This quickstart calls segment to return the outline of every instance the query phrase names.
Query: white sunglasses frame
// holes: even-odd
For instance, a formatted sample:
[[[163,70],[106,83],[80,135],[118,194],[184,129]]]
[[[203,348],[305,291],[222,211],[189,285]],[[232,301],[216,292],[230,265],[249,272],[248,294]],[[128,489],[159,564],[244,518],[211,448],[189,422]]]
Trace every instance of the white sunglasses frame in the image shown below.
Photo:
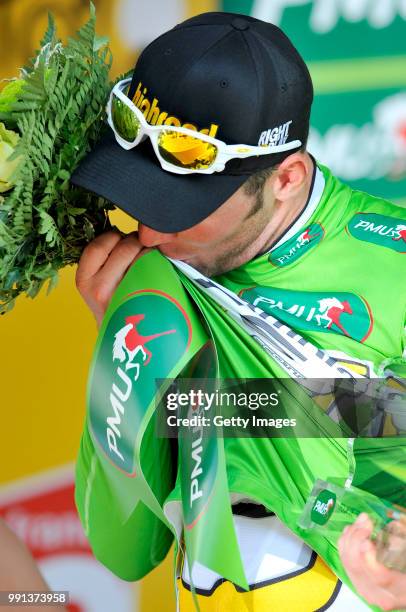
[[[197,131],[181,127],[161,125],[151,126],[146,120],[141,110],[121,91],[133,79],[129,78],[118,82],[111,91],[106,110],[108,123],[114,133],[117,142],[123,149],[130,150],[135,147],[148,136],[150,139],[156,155],[163,169],[178,174],[189,174],[193,173],[210,174],[224,170],[226,162],[234,158],[244,158],[288,151],[301,146],[301,140],[296,140],[280,145],[255,146],[242,144],[228,145],[222,141]],[[163,130],[168,130],[187,135],[217,146],[217,154],[211,166],[204,169],[181,168],[169,162],[162,157],[159,151],[158,141],[159,133]],[[115,129],[112,117],[112,101],[115,94],[135,115],[140,123],[140,128],[135,140],[131,143],[122,138]]]

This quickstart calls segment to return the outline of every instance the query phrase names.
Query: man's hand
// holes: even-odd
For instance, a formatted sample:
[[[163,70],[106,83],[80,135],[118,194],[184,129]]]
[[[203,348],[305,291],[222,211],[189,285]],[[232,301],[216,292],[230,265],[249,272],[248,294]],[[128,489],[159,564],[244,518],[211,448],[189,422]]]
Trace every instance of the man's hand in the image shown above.
[[[378,606],[384,610],[398,610],[406,607],[406,574],[398,571],[389,569],[376,560],[376,546],[370,539],[373,529],[373,525],[367,514],[363,513],[358,518],[353,525],[346,527],[339,541],[339,553],[345,569],[353,584],[359,593],[369,603]]]
[[[124,237],[117,231],[112,230],[98,236],[86,246],[80,259],[76,274],[76,285],[82,297],[93,313],[96,319],[98,327],[100,327],[103,317],[115,290],[130,266],[143,249],[135,232]]]

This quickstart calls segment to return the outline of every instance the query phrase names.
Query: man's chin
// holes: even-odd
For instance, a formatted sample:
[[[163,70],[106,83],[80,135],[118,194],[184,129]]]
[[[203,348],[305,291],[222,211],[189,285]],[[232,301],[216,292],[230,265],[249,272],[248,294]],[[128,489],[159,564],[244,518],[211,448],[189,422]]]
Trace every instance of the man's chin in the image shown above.
[[[220,265],[210,265],[197,261],[194,257],[182,259],[181,258],[173,257],[173,259],[176,259],[192,267],[206,277],[210,277],[217,276],[231,269],[230,266]],[[171,257],[170,255],[166,255],[167,257]]]
[[[203,275],[209,278],[215,277],[223,274],[229,271],[231,268],[227,267],[217,266],[211,266],[211,267],[203,265],[196,265],[196,263],[194,264],[189,264],[191,265],[196,269]]]
[[[185,264],[186,263],[195,269],[203,275],[207,277],[213,276],[212,269],[208,267],[208,266],[196,261],[196,260],[191,259],[189,260],[184,260]]]

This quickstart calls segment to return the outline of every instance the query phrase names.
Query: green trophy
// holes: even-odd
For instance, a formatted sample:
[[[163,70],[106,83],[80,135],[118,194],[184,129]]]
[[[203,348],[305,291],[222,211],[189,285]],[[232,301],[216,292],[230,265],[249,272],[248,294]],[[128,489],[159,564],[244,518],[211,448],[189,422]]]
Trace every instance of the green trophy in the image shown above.
[[[361,512],[365,512],[372,520],[374,527],[371,539],[376,542],[377,552],[377,560],[389,568],[406,573],[406,508],[397,505],[389,501],[375,496],[362,489],[352,486],[339,486],[331,482],[316,480],[298,523],[303,530],[313,530],[326,537],[337,544],[339,538],[346,526],[353,523]]]

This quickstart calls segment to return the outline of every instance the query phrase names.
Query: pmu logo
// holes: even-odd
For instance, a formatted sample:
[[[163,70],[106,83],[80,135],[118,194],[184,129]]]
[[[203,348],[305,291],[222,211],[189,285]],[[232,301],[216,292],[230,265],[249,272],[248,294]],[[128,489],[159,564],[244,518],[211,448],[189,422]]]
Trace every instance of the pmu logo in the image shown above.
[[[371,332],[373,323],[371,312],[366,300],[355,294],[344,292],[302,292],[263,286],[259,286],[242,291],[242,298],[282,321],[294,329],[340,334],[351,338],[363,343]]]
[[[215,426],[209,418],[209,423],[204,425],[198,420],[197,425],[179,428],[178,441],[179,450],[183,516],[185,529],[192,530],[209,509],[212,491],[217,481],[218,461],[218,433]],[[195,381],[199,391],[214,395],[217,388],[217,355],[214,341],[210,338],[188,365],[188,376]],[[188,418],[205,416],[205,408],[203,404],[192,402],[184,408],[185,412],[180,411],[178,416],[184,416]],[[190,390],[190,381],[186,380],[186,389]],[[188,432],[185,436],[182,432]]]
[[[320,243],[324,236],[324,230],[320,223],[313,223],[304,230],[297,233],[279,247],[275,248],[269,255],[269,261],[274,265],[278,267],[283,267],[292,263],[315,246]]]
[[[324,525],[328,521],[332,514],[334,510],[336,503],[336,494],[326,489],[319,492],[311,511],[311,520],[316,523],[320,525]]]
[[[406,253],[406,218],[405,220],[374,213],[356,213],[352,218],[348,224],[347,231],[350,235],[359,240],[375,244],[379,246],[385,247],[400,253]]]
[[[333,125],[323,134],[313,126],[310,131],[309,140],[309,148],[315,156],[332,169],[334,173],[345,180],[352,181],[363,179],[376,180],[386,177],[394,181],[403,180],[406,174],[406,93],[401,92],[387,97],[375,105],[372,110],[372,121],[359,125],[355,125],[349,122]],[[366,155],[365,151],[373,151],[373,155]]]
[[[310,27],[314,32],[322,34],[328,33],[336,28],[341,19],[345,20],[352,24],[366,20],[372,28],[379,29],[389,27],[399,14],[400,18],[406,19],[406,9],[403,0],[359,0],[353,3],[346,0],[273,0],[272,3],[266,0],[254,0],[251,14],[255,17],[268,21],[277,25],[281,23],[285,10],[311,4],[311,9],[309,23]]]
[[[114,465],[128,475],[135,475],[135,448],[136,438],[147,409],[154,400],[157,391],[156,380],[167,378],[187,350],[191,337],[191,328],[189,320],[183,308],[170,295],[154,290],[142,290],[129,295],[118,307],[111,317],[106,328],[93,364],[93,370],[89,385],[89,410],[91,429],[93,434],[104,453]]]
[[[149,363],[152,357],[152,352],[148,349],[146,345],[157,338],[169,334],[176,333],[176,329],[173,329],[145,336],[140,333],[137,328],[138,324],[145,318],[144,314],[126,317],[126,325],[115,334],[115,339],[113,347],[113,360],[118,359],[121,363],[126,360],[125,369],[128,370],[136,367],[136,372],[134,379],[138,379],[140,368],[140,364],[134,361],[138,353],[141,353],[143,364],[145,367]]]

